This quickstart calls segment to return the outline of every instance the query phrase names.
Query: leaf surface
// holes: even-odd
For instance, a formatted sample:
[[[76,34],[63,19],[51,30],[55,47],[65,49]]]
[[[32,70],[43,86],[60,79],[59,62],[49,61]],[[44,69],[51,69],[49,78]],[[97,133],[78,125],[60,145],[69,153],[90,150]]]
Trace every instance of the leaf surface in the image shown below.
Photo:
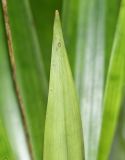
[[[107,75],[110,59],[111,53],[111,52],[114,39],[114,37],[115,33],[118,20],[118,17],[120,9],[121,0],[105,0],[106,10],[105,16],[105,20],[106,24],[105,22],[106,27],[105,32],[105,38],[106,36],[105,41],[105,80]]]
[[[56,12],[55,22],[54,25],[53,42],[52,51],[51,66],[50,75],[49,92],[47,110],[45,130],[44,151],[44,160],[83,160],[84,158],[83,146],[82,131],[82,127],[81,123],[79,107],[75,89],[69,64],[63,39],[60,22],[59,15],[57,11]]]
[[[2,3],[0,1],[0,159],[6,159],[13,160],[18,159],[29,160],[30,158],[28,148],[26,142],[25,135],[20,114],[19,108],[16,95],[15,93],[15,89],[13,83],[10,66],[8,48],[7,43],[7,39],[5,31],[5,27],[3,17],[2,7]]]
[[[118,22],[116,30],[115,37],[112,50],[110,63],[108,72],[106,85],[104,97],[104,106],[103,117],[101,133],[100,140],[98,155],[98,160],[105,160],[108,158],[112,143],[113,138],[115,131],[119,113],[121,103],[123,95],[124,78],[125,58],[124,41],[125,43],[125,29],[124,31],[125,25],[125,20],[124,22],[125,16],[125,0],[122,0]]]
[[[7,5],[8,9],[8,13],[4,14],[6,23],[6,29],[7,35],[9,39],[9,49],[12,72],[13,79],[16,91],[16,94],[18,101],[21,113],[24,128],[30,152],[32,159],[38,160],[42,160],[43,141],[44,129],[44,125],[46,109],[47,93],[47,84],[46,75],[44,71],[44,67],[40,46],[37,35],[35,26],[34,26],[32,14],[30,6],[28,0],[22,0],[24,1],[16,0],[10,0]]]
[[[53,25],[54,13],[57,8],[61,13],[62,0],[50,0],[52,1],[44,0],[29,0],[33,16],[37,34],[40,42],[40,47],[42,51],[42,53],[41,53],[44,60],[46,75],[47,73],[47,81],[49,78],[50,68],[51,50],[52,41]]]
[[[7,135],[4,127],[3,126],[2,122],[1,124],[1,119],[0,122],[0,159],[2,160],[7,159],[11,160],[15,160],[14,153],[13,154],[12,149],[10,143],[9,143]]]
[[[63,18],[63,22],[64,38],[68,41],[66,44],[67,49],[70,50],[69,55],[70,62],[73,66],[74,77],[79,95],[81,111],[83,128],[84,133],[85,151],[85,156],[87,160],[96,159],[97,153],[98,143],[101,124],[102,112],[102,98],[103,94],[104,72],[104,57],[105,51],[104,53],[105,34],[104,29],[105,31],[105,4],[104,0],[90,0],[86,1],[78,0],[80,1],[73,0],[69,1],[64,1]],[[70,56],[73,57],[71,60]],[[72,60],[74,57],[74,61]]]
[[[66,46],[68,51],[68,54],[72,69],[80,99],[81,112],[83,124],[84,131],[85,147],[85,151],[86,159],[90,160],[96,159],[98,150],[99,139],[101,126],[102,116],[103,109],[102,108],[103,94],[105,86],[105,79],[107,75],[107,72],[109,65],[111,51],[115,30],[119,12],[120,4],[119,0],[112,1],[104,0],[90,0],[86,1],[80,0],[69,0],[71,1],[64,0],[63,5],[63,26],[64,38],[66,42]]]
[[[123,96],[123,102],[121,108],[121,110],[119,116],[118,124],[114,139],[111,152],[110,155],[110,159],[113,160],[119,160],[117,159],[121,160],[124,160],[125,156],[125,115],[124,117],[125,113],[125,99]]]

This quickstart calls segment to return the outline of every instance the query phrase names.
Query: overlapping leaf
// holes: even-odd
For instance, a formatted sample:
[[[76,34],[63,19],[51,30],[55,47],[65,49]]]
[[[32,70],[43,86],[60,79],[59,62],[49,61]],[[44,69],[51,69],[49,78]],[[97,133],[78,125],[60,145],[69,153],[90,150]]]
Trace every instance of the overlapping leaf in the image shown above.
[[[14,153],[13,154],[12,149],[10,143],[9,143],[7,135],[4,127],[3,126],[2,122],[1,124],[1,119],[0,122],[0,159],[2,160],[7,159],[11,160],[15,160]]]
[[[71,67],[79,95],[84,132],[85,146],[85,154],[87,160],[96,160],[98,155],[98,160],[104,160],[108,158],[118,118],[121,101],[123,93],[122,93],[124,77],[123,75],[124,61],[125,56],[124,49],[125,35],[124,31],[125,25],[124,0],[110,0],[69,0],[71,1],[63,0],[63,31]],[[47,81],[49,70],[50,55],[52,35],[53,12],[56,7],[60,8],[62,1],[53,0],[52,2],[37,0],[8,0],[8,15],[4,14],[10,20],[10,33],[12,32],[11,42],[9,41],[13,54],[15,60],[14,67],[12,67],[12,57],[10,57],[11,65],[9,65],[9,59],[5,36],[2,15],[2,11],[0,14],[0,31],[1,35],[0,44],[0,50],[4,54],[0,54],[0,72],[1,76],[0,81],[0,110],[2,118],[6,125],[5,130],[0,126],[1,133],[0,136],[5,143],[4,151],[0,149],[0,155],[7,155],[7,158],[12,159],[16,158],[18,159],[29,160],[29,152],[25,141],[27,136],[27,143],[30,148],[32,158],[36,160],[42,159],[44,127],[47,93]],[[83,152],[82,147],[81,129],[78,107],[71,75],[66,55],[58,18],[56,18],[54,33],[53,52],[52,57],[50,85],[49,94],[47,116],[46,122],[44,159],[68,159],[82,159]],[[117,135],[113,147],[112,153],[110,158],[124,160],[124,119],[120,118]],[[105,86],[104,103],[102,109],[102,99]],[[101,125],[102,121],[102,127],[99,147],[98,145]],[[22,129],[21,114],[22,116],[25,131]],[[13,146],[16,146],[15,152],[16,156],[13,153]],[[43,58],[44,58],[46,74],[44,70]],[[119,11],[120,7],[120,12],[119,19],[117,22]],[[116,29],[115,39],[113,37]],[[19,133],[15,132],[16,127]],[[3,132],[7,129],[7,134]],[[11,140],[8,143],[8,137]],[[103,113],[103,122],[102,119],[102,111]],[[19,107],[21,112],[19,115]],[[9,137],[6,136],[9,132]],[[19,143],[23,144],[20,147]],[[15,77],[12,76],[14,72]],[[1,1],[6,2],[6,0]]]
[[[8,3],[8,12],[4,13],[5,20],[6,24],[6,31],[8,36],[9,42],[9,47],[10,47],[9,51],[11,55],[10,58],[13,75],[14,83],[16,90],[16,94],[20,108],[21,113],[23,122],[30,151],[30,155],[35,159],[39,160],[42,159],[42,151],[43,143],[44,127],[45,113],[46,109],[47,89],[46,76],[44,71],[44,67],[41,56],[41,52],[40,47],[35,28],[29,3],[28,0],[19,1],[21,0],[9,0]],[[6,3],[5,5],[4,9],[6,9]],[[16,61],[13,63],[13,59]],[[1,2],[6,2],[5,0]],[[8,26],[10,22],[10,27]],[[12,37],[10,36],[12,32]]]
[[[55,9],[56,10],[57,9],[61,12],[62,0],[49,0],[51,1],[45,0],[29,0],[31,6],[32,12],[34,19],[34,23],[36,27],[36,29],[40,43],[40,47],[42,51],[42,56],[44,60],[45,68],[45,70],[47,74],[47,78],[49,78],[50,68],[51,49],[52,41],[53,23]]]
[[[53,44],[52,51],[51,67],[50,74],[49,92],[47,109],[46,122],[45,130],[44,151],[44,160],[83,160],[84,158],[83,146],[82,133],[82,128],[78,103],[73,81],[72,76],[70,69],[63,40],[60,22],[58,12],[56,12],[56,16],[54,26]]]
[[[65,42],[68,53],[69,60],[73,74],[74,76],[75,68],[75,60],[76,62],[75,58],[77,57],[76,54],[77,54],[76,51],[77,39],[78,41],[77,36],[77,29],[79,24],[78,23],[79,4],[80,0],[74,0],[66,1],[68,0],[63,0],[62,17],[62,26],[64,37]]]
[[[110,63],[108,73],[105,91],[104,100],[104,105],[103,118],[101,134],[99,147],[98,156],[98,160],[104,160],[108,158],[111,147],[112,142],[116,126],[118,118],[121,102],[123,95],[124,78],[125,58],[124,41],[125,43],[125,29],[124,31],[125,25],[125,20],[124,22],[125,16],[125,1],[123,0],[122,1],[120,11],[119,18],[116,30],[115,38],[113,44]]]
[[[76,1],[77,0],[66,1],[64,0],[63,11],[63,29],[66,42],[66,46],[69,51],[69,57],[72,67],[74,74],[75,79],[79,94],[81,105],[81,112],[83,116],[84,129],[85,147],[86,159],[96,159],[97,153],[98,143],[99,139],[102,116],[102,102],[103,90],[105,82],[105,77],[106,77],[109,64],[112,45],[118,16],[119,11],[120,1],[118,0],[114,1],[100,0],[96,0],[92,1],[92,0],[87,1],[82,0]]]
[[[117,159],[122,160],[124,160],[125,156],[125,101],[124,103],[125,98],[123,97],[124,98],[123,103],[121,107],[121,112],[120,112],[118,124],[115,136],[114,138],[114,142],[113,143],[111,152],[110,157],[111,160],[119,160]]]
[[[96,159],[100,129],[101,124],[102,106],[103,85],[104,77],[104,43],[105,37],[104,33],[105,19],[105,5],[104,1],[96,0],[83,1],[81,0],[77,1],[73,0],[69,2],[64,0],[64,13],[63,22],[72,20],[70,22],[64,23],[63,28],[65,35],[65,39],[71,39],[68,43],[67,48],[72,48],[74,51],[72,57],[75,57],[74,68],[74,76],[79,95],[80,101],[82,119],[83,123],[84,133],[85,145],[85,149],[86,159]],[[70,15],[70,17],[67,18],[66,15]],[[74,29],[77,33],[73,33]],[[70,6],[74,6],[71,9]],[[75,44],[73,43],[75,38]],[[75,29],[74,28],[75,25]]]
[[[11,70],[9,60],[9,56],[8,52],[7,41],[5,31],[5,27],[4,23],[2,9],[2,5],[0,1],[0,119],[2,122],[0,121],[0,159],[7,159],[11,160],[18,159],[29,160],[29,154],[26,142],[24,131],[22,125],[21,117],[19,111],[18,105],[17,98],[15,94],[15,90],[13,84],[13,82],[11,74]]]
[[[111,53],[111,52],[114,39],[114,36],[117,24],[118,18],[120,7],[121,0],[105,0],[105,7],[106,11],[105,16],[105,20],[106,24],[104,25],[106,25],[105,32],[105,80],[107,75],[110,59]]]

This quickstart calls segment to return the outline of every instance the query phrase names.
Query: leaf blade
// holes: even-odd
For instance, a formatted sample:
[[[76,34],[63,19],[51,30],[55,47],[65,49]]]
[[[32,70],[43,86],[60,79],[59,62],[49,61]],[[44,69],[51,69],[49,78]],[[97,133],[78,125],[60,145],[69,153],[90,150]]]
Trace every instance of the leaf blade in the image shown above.
[[[18,99],[20,109],[22,117],[24,129],[26,134],[31,157],[35,159],[41,159],[42,157],[43,138],[44,132],[44,124],[46,107],[47,85],[46,76],[44,70],[44,66],[42,61],[40,48],[36,33],[35,28],[33,24],[33,20],[31,11],[29,3],[30,2],[26,0],[19,2],[21,1],[18,1],[12,0],[8,2],[8,17],[10,24],[10,43],[12,50],[9,50],[12,55],[12,57],[10,56],[11,65],[13,73],[13,78],[16,90],[16,95]],[[16,6],[12,5],[16,3]]]
[[[62,0],[54,0],[50,1],[42,0],[43,1],[39,0],[33,1],[35,0],[29,0],[29,1],[31,8],[34,21],[34,22],[36,29],[39,41],[40,41],[40,47],[42,51],[42,56],[44,60],[45,67],[45,71],[47,75],[47,80],[49,81],[50,66],[51,50],[52,39],[52,35],[53,29],[52,31],[53,25],[54,13],[57,8],[60,12],[61,10]]]
[[[124,29],[125,25],[124,21],[125,15],[125,10],[124,5],[125,1],[123,0],[121,4],[120,12],[119,17],[118,23],[113,46],[112,51],[112,55],[111,59],[108,73],[106,86],[104,100],[104,108],[103,115],[102,128],[101,132],[99,150],[98,155],[98,159],[100,160],[107,159],[109,155],[111,145],[115,130],[118,117],[121,103],[122,98],[123,94],[124,76],[124,63],[125,65],[124,59],[125,55],[124,50],[124,46],[125,34]],[[107,140],[105,141],[104,142],[104,138],[105,136]],[[106,136],[106,132],[108,131],[108,136]]]
[[[72,48],[72,57],[75,57],[75,60],[72,68],[73,68],[74,77],[79,95],[83,127],[84,129],[85,151],[86,159],[96,159],[99,137],[100,130],[101,126],[102,106],[103,87],[104,79],[104,45],[105,37],[104,33],[105,21],[105,6],[104,1],[95,0],[93,1],[71,0],[73,1],[64,1],[64,22],[63,29],[66,33],[64,34],[65,38],[69,40],[67,47],[68,49]],[[76,44],[71,41],[74,37]],[[75,5],[71,8],[69,7]],[[71,31],[69,30],[71,26]],[[71,16],[74,15],[76,16]],[[70,59],[70,54],[69,57]],[[70,19],[69,18],[70,15]]]
[[[44,160],[57,160],[59,159],[64,160],[68,159],[67,160],[71,159],[74,160],[78,159],[79,160],[83,160],[83,152],[82,135],[82,131],[80,115],[78,104],[75,91],[71,73],[69,65],[63,40],[62,35],[61,27],[58,13],[56,12],[54,27],[53,44],[51,65],[50,78],[49,95],[47,108],[46,123],[45,131],[44,150]]]
[[[25,136],[20,115],[18,108],[18,104],[17,99],[15,95],[15,90],[13,85],[13,81],[12,79],[8,53],[7,41],[6,37],[5,28],[3,17],[2,6],[2,2],[0,2],[0,36],[1,34],[0,43],[0,52],[1,50],[0,59],[0,117],[2,121],[2,125],[0,121],[0,124],[3,126],[0,131],[3,138],[3,140],[1,137],[1,142],[5,140],[5,145],[7,144],[9,149],[9,146],[14,155],[13,158],[8,156],[5,154],[4,156],[9,158],[16,159],[21,159],[29,160],[29,153],[26,142],[25,141]],[[5,131],[5,135],[4,137],[4,133]],[[1,131],[4,130],[3,132]],[[19,132],[16,131],[18,130]],[[21,141],[21,146],[20,144]]]
[[[14,152],[12,150],[10,143],[9,143],[7,135],[4,127],[3,126],[2,122],[1,124],[1,119],[0,122],[0,158],[3,159],[7,159],[7,158],[11,160],[15,160]]]

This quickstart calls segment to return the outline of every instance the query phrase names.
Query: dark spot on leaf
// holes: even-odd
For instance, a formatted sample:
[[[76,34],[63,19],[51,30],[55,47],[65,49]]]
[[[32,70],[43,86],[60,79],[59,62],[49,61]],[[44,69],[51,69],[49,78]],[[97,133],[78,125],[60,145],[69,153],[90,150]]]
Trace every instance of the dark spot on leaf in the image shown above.
[[[58,46],[59,47],[61,47],[61,43],[59,41]]]
[[[52,87],[51,89],[50,87],[50,93],[54,92],[53,91]]]

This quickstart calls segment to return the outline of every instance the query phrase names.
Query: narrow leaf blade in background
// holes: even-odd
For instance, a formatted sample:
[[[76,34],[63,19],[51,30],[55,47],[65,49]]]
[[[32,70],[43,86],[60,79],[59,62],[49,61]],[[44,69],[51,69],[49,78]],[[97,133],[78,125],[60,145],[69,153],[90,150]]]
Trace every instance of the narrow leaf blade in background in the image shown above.
[[[44,146],[44,160],[77,160],[83,160],[84,158],[83,144],[82,135],[82,127],[81,123],[80,114],[77,98],[71,73],[70,68],[67,57],[63,39],[60,22],[59,15],[57,11],[56,10],[56,15],[55,19],[54,28],[53,43],[52,50],[51,67],[50,74],[49,93],[46,118]]]
[[[11,53],[12,57],[10,57],[11,64],[13,73],[14,73],[14,83],[16,87],[16,95],[18,99],[19,104],[25,131],[27,136],[27,140],[30,151],[30,156],[31,154],[32,159],[39,160],[43,159],[42,158],[43,143],[44,127],[45,115],[46,111],[47,89],[47,85],[46,76],[44,70],[44,65],[42,61],[41,52],[40,47],[35,28],[30,7],[29,2],[28,0],[24,0],[20,2],[20,0],[12,0],[8,1],[8,17],[10,24],[10,33],[12,33],[12,37],[10,37]],[[14,67],[12,63],[15,58],[15,62]],[[6,32],[8,28],[6,26]],[[4,16],[7,16],[7,12],[6,15]]]
[[[3,126],[2,122],[1,124],[1,119],[0,121],[0,159],[2,160],[7,159],[12,160],[16,160],[14,156],[14,152],[12,152],[12,149],[10,143],[9,143],[7,135],[4,127]]]
[[[105,84],[105,80],[107,75],[107,71],[109,66],[110,56],[115,31],[118,17],[121,0],[110,1],[106,0],[98,0],[90,1],[92,0],[86,1],[80,0],[78,1],[74,0],[68,1],[64,0],[63,5],[63,25],[64,37],[66,41],[66,46],[68,50],[70,63],[72,64],[72,69],[76,83],[80,98],[81,106],[81,111],[83,116],[84,128],[85,150],[86,155],[86,159],[96,159],[98,147],[99,140],[102,115],[102,103],[103,89]]]
[[[125,158],[125,97],[123,97],[123,100],[121,108],[121,112],[120,112],[118,124],[116,132],[114,139],[113,146],[112,144],[112,149],[110,155],[110,160],[124,160]]]
[[[17,159],[30,160],[30,158],[28,148],[27,146],[21,118],[18,106],[17,98],[15,94],[15,89],[13,83],[10,66],[8,49],[7,42],[8,41],[6,36],[5,29],[3,14],[2,9],[2,4],[0,1],[0,119],[2,120],[2,124],[0,121],[1,128],[0,129],[0,155],[4,156],[5,157],[0,157],[0,159],[7,159],[12,160]],[[2,154],[3,150],[7,150],[4,153],[3,152]],[[6,132],[4,136],[4,130]],[[11,154],[12,150],[14,152]],[[14,155],[13,159],[12,156],[12,155]],[[3,147],[2,145],[3,143]]]
[[[64,38],[69,42],[65,44],[67,48],[70,49],[73,54],[69,56],[71,62],[69,62],[75,66],[72,67],[76,84],[78,93],[79,93],[81,112],[83,125],[85,148],[85,156],[87,160],[95,160],[97,155],[98,144],[101,125],[102,109],[103,84],[104,82],[104,58],[105,30],[105,0],[90,0],[86,1],[80,0],[78,1],[74,0],[68,1],[64,0],[63,11],[63,22]],[[73,61],[70,56],[76,60]]]
[[[42,56],[44,60],[46,75],[47,73],[47,79],[49,79],[50,67],[51,50],[52,40],[53,25],[54,13],[57,8],[60,12],[61,11],[62,1],[64,0],[50,0],[52,1],[44,0],[29,0],[33,16],[34,20],[34,24],[36,28],[36,33],[37,31],[38,38],[40,42],[40,47],[42,51]]]
[[[105,80],[107,75],[110,59],[111,53],[111,52],[114,39],[115,32],[117,24],[118,18],[120,7],[121,0],[105,0],[106,13],[104,14],[106,14],[105,23],[106,21],[105,26],[106,24],[105,34],[106,38],[105,39]]]
[[[121,103],[123,94],[124,78],[125,58],[124,42],[125,42],[125,17],[125,0],[122,0],[118,22],[114,41],[112,51],[110,63],[108,73],[105,91],[104,100],[104,108],[103,115],[102,128],[101,132],[99,148],[98,153],[98,160],[105,160],[108,158],[110,151],[115,131],[119,113]]]
[[[62,11],[62,26],[64,37],[65,42],[68,53],[69,60],[73,74],[74,76],[75,66],[75,59],[77,55],[76,54],[76,49],[77,39],[78,41],[77,36],[78,20],[79,4],[80,0],[74,0],[66,1],[68,0],[63,0]]]

